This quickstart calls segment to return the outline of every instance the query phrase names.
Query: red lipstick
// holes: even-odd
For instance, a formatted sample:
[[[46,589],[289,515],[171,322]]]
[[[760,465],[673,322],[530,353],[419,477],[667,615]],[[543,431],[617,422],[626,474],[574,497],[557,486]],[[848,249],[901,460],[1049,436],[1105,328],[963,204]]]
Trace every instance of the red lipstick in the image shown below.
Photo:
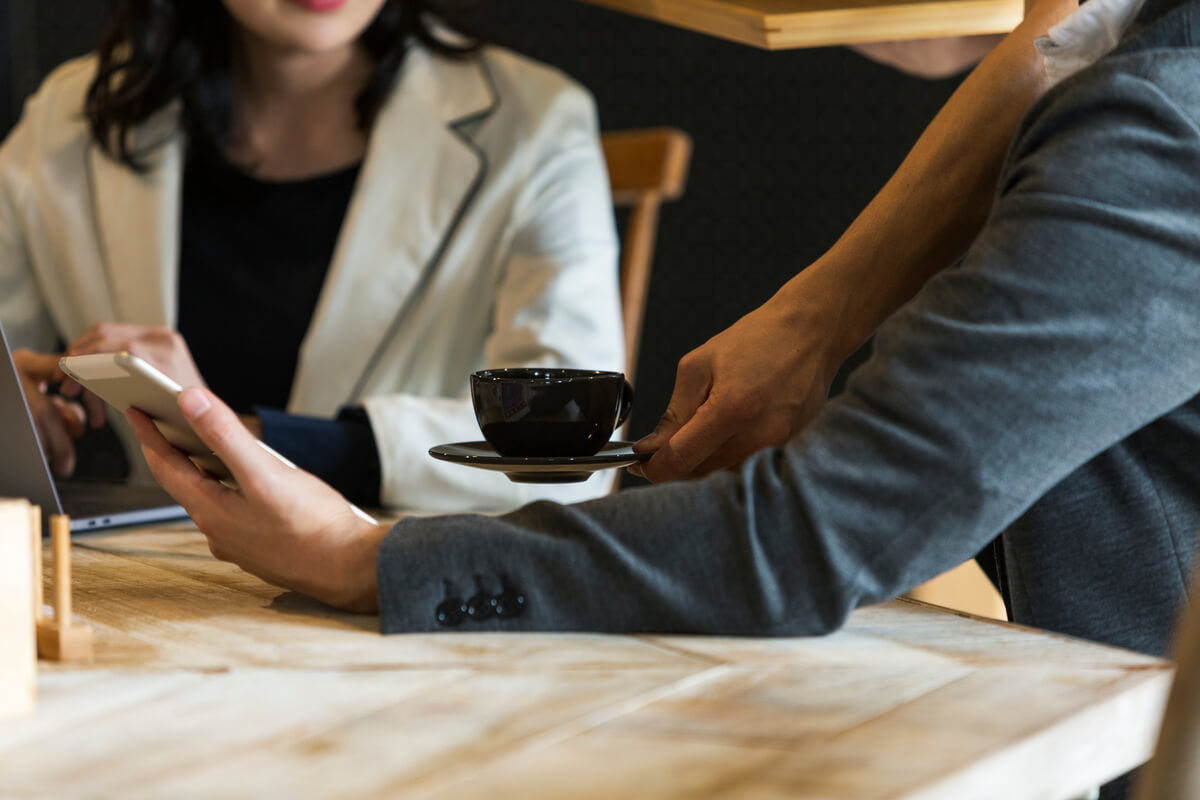
[[[335,11],[345,4],[348,0],[288,0],[293,4],[312,12],[322,13]]]

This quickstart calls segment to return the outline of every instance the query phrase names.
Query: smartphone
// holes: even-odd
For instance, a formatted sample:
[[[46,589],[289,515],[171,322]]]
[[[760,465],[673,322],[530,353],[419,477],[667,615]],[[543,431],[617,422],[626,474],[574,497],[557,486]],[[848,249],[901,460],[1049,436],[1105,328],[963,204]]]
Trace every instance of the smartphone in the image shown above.
[[[65,357],[58,362],[65,374],[121,412],[133,407],[147,414],[169,442],[189,456],[193,462],[215,477],[226,480],[232,479],[232,474],[192,430],[178,405],[181,388],[176,382],[142,359],[127,352]]]
[[[182,389],[176,382],[140,358],[127,352],[65,357],[58,362],[65,374],[121,412],[133,407],[146,413],[170,443],[185,453],[195,463],[230,487],[235,486],[232,474],[192,430],[178,405],[178,397]],[[256,440],[259,446],[290,468],[296,469],[296,465],[262,441]],[[354,504],[348,504],[353,513],[370,524],[377,524],[376,520]]]

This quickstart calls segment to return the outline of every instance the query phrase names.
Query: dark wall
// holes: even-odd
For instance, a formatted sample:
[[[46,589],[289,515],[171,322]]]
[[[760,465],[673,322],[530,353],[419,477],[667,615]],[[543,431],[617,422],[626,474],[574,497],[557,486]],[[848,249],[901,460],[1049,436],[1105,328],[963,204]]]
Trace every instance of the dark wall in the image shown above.
[[[0,0],[0,136],[11,127],[14,109],[12,62],[12,39],[11,35],[12,25],[10,4],[8,0]]]
[[[87,52],[95,46],[109,9],[108,0],[0,0],[0,120],[0,132],[7,131],[18,117],[24,98],[34,91],[46,74],[63,61]]]
[[[604,129],[669,124],[688,130],[695,142],[693,166],[686,197],[664,209],[637,379],[638,398],[632,421],[632,434],[648,432],[667,403],[673,382],[675,364],[681,356],[767,299],[775,289],[829,247],[897,166],[918,135],[957,85],[957,80],[931,82],[908,78],[842,48],[765,52],[578,3],[559,0],[509,0],[491,5],[489,27],[504,44],[564,69],[595,92]]]
[[[66,60],[94,49],[103,25],[108,17],[109,3],[105,0],[7,0],[13,10],[15,32],[14,53],[17,64],[15,74],[17,95],[22,98],[33,91],[44,77],[56,66]]]
[[[485,26],[501,43],[562,68],[595,92],[604,129],[673,125],[687,130],[695,140],[693,167],[686,197],[664,209],[637,382],[638,401],[631,423],[634,435],[648,431],[667,402],[678,358],[768,298],[774,290],[829,246],[886,179],[958,82],[913,80],[841,48],[765,52],[565,0],[496,0],[487,6]],[[102,0],[0,0],[12,5],[16,31],[17,91],[24,91],[57,62],[91,48],[108,5]]]

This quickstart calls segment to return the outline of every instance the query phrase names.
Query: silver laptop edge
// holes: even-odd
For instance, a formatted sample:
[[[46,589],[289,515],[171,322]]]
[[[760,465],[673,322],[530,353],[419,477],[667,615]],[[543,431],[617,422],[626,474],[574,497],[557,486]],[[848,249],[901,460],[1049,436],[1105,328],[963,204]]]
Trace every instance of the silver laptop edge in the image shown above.
[[[63,507],[36,430],[2,325],[0,325],[0,344],[5,352],[4,364],[0,366],[0,496],[25,498],[43,509],[43,530],[48,530],[49,514],[63,513]],[[71,519],[71,531],[97,530],[120,526],[161,521],[186,517],[186,512],[178,505],[148,507]]]

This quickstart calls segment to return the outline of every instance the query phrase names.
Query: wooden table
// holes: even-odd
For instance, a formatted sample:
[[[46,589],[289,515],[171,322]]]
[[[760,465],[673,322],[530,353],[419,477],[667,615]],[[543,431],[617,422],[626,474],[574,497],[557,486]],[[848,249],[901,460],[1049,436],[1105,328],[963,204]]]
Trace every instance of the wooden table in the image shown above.
[[[968,798],[1071,797],[1147,758],[1170,677],[1169,665],[1156,659],[902,601],[860,610],[841,633],[821,639],[740,639],[703,637],[492,634],[377,635],[377,618],[336,613],[212,559],[201,536],[185,527],[78,539],[74,557],[76,611],[96,628],[96,660],[88,666],[41,664],[38,710],[30,717],[0,723],[0,797],[393,798],[645,798],[651,797]]]
[[[854,44],[892,40],[1009,32],[1023,19],[1025,0],[585,0],[591,3],[679,27],[771,50],[806,47]]]

